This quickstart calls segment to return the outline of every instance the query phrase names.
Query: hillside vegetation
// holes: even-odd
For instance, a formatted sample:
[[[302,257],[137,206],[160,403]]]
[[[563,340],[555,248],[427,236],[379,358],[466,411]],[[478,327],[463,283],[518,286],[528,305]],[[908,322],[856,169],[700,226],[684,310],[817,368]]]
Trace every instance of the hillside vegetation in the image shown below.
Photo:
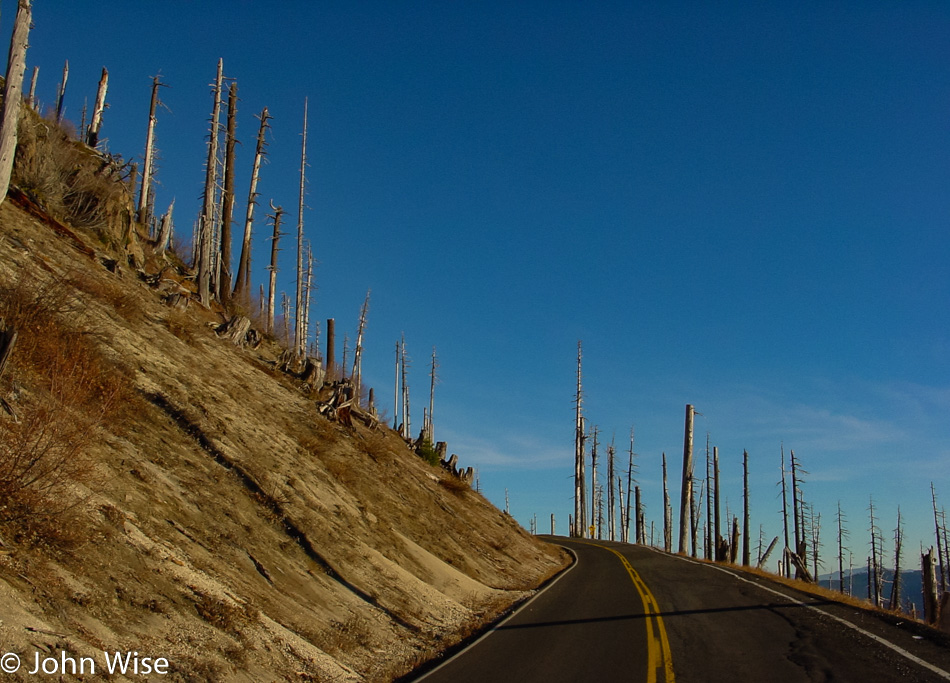
[[[121,168],[32,114],[24,119],[12,193],[0,208],[0,318],[19,335],[0,382],[0,641],[25,664],[10,680],[28,680],[33,657],[92,656],[101,676],[102,651],[132,651],[170,661],[168,680],[390,680],[437,653],[532,591],[567,562],[562,553],[537,541],[452,473],[424,462],[394,430],[333,422],[318,413],[314,389],[280,367],[281,347],[266,337],[259,346],[236,345],[216,331],[231,315],[220,307],[203,308],[195,302],[193,274],[173,256],[156,254],[133,219],[132,198]]]

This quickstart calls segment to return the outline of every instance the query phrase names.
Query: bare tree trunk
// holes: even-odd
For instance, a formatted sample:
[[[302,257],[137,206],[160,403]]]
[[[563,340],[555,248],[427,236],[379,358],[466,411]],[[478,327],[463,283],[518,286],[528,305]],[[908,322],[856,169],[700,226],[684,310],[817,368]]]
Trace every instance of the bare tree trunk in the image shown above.
[[[628,463],[627,480],[625,526],[625,540],[629,542],[629,532],[631,509],[631,498],[633,478],[634,462],[634,428],[631,426],[630,437],[629,459]],[[639,527],[635,525],[635,534],[636,542],[639,542]],[[639,517],[635,522],[639,525]]]
[[[761,557],[757,565],[757,568],[761,569],[766,563],[769,557],[773,551],[780,537],[775,536],[765,552]]]
[[[226,121],[224,180],[224,187],[222,201],[220,259],[220,273],[216,283],[219,301],[226,307],[230,301],[232,276],[231,263],[231,227],[234,203],[234,175],[236,132],[237,94],[237,83],[232,81],[229,88],[228,107]]]
[[[684,554],[688,552],[690,517],[692,513],[692,488],[693,466],[693,432],[694,410],[692,404],[687,404],[686,409],[683,465],[680,508],[679,552]]]
[[[843,525],[843,514],[841,508],[840,499],[837,506],[838,538],[838,561],[840,588],[840,593],[845,593],[845,589],[843,567],[843,562],[844,540],[847,536],[847,532]]]
[[[66,60],[64,66],[61,83],[60,84],[57,92],[56,111],[56,121],[59,125],[62,121],[64,109],[64,103],[66,87],[68,79],[69,67],[68,59]]]
[[[898,611],[901,607],[901,561],[903,534],[901,515],[900,507],[898,511],[897,527],[895,531],[895,552],[894,575],[889,607],[893,611]]]
[[[6,198],[12,174],[17,138],[17,130],[22,99],[22,86],[25,69],[25,60],[31,21],[31,0],[19,0],[13,32],[11,38],[4,90],[4,97],[2,113],[0,120],[0,204]]]
[[[937,560],[939,568],[939,579],[938,588],[941,594],[947,590],[947,579],[944,561],[944,555],[946,550],[943,546],[942,540],[941,527],[938,516],[937,502],[934,484],[931,482],[933,509],[936,534]]]
[[[782,476],[781,480],[782,490],[783,514],[783,522],[785,547],[788,552],[792,551],[789,533],[787,492],[784,445],[782,445],[781,452],[781,468]],[[790,560],[786,551],[783,556],[786,577],[791,576],[791,569]]]
[[[938,619],[938,604],[936,570],[936,564],[932,546],[927,553],[922,555],[921,559],[922,563],[922,572],[924,612],[927,623],[932,624],[936,624]]]
[[[98,144],[99,137],[105,105],[105,101],[108,85],[108,70],[103,66],[101,78],[99,82],[96,100],[88,130],[86,136],[86,143],[91,147],[95,148]]]
[[[746,566],[750,566],[751,562],[750,549],[750,519],[749,486],[748,457],[747,450],[744,450],[743,459],[744,481],[744,501],[743,505],[744,509],[743,532],[743,540],[742,563]]]
[[[234,297],[243,304],[247,304],[246,300],[250,295],[250,284],[251,242],[254,211],[258,195],[257,191],[260,169],[266,146],[265,136],[269,117],[268,110],[265,106],[260,115],[260,127],[257,139],[257,146],[252,170],[250,188],[248,196],[243,239],[238,271],[234,288]]]
[[[636,486],[634,491],[635,499],[635,509],[636,513],[635,522],[635,543],[643,543],[645,535],[643,514],[642,509],[641,491],[640,486]]]
[[[607,478],[609,487],[607,495],[608,515],[607,513],[608,537],[610,541],[616,541],[615,496],[615,476],[614,472],[615,464],[615,450],[613,440],[608,448],[608,457]]]
[[[302,325],[301,310],[303,299],[303,244],[304,222],[303,216],[304,210],[306,153],[308,106],[308,102],[305,97],[302,139],[298,211],[297,234],[297,273],[296,302],[297,320],[295,342],[295,351],[298,355],[302,355],[304,351],[304,340],[302,336]]]
[[[326,322],[327,328],[326,357],[326,377],[328,382],[334,381],[336,372],[335,369],[335,319],[329,317]]]
[[[590,487],[591,495],[590,507],[591,511],[591,525],[595,528],[595,532],[599,538],[598,517],[598,507],[599,498],[598,494],[597,461],[598,442],[599,430],[597,426],[594,426],[592,433],[591,472],[591,483]]]
[[[436,349],[433,345],[430,369],[430,395],[427,430],[427,437],[431,443],[435,444],[434,433],[434,424],[433,420],[434,406],[434,390],[437,380],[436,368],[439,368],[436,353]]]
[[[150,200],[153,170],[154,148],[154,132],[156,121],[156,111],[158,100],[158,89],[160,84],[158,77],[154,77],[153,82],[148,124],[143,168],[137,213],[137,220],[144,225],[148,225],[149,221],[148,208],[150,204]]]
[[[715,531],[713,507],[713,501],[715,486],[712,469],[712,462],[710,446],[710,435],[707,431],[706,446],[706,479],[708,483],[706,491],[706,509],[707,519],[705,541],[706,544],[704,557],[708,560],[715,560],[715,546],[714,535]]]
[[[401,362],[402,401],[403,421],[404,435],[407,439],[411,437],[410,410],[410,392],[408,378],[409,360],[405,340],[403,336],[401,348],[402,353]]]
[[[308,242],[307,249],[307,273],[305,287],[303,317],[303,356],[306,357],[309,352],[308,347],[309,335],[310,331],[309,324],[311,310],[311,300],[313,269],[313,264],[312,247]],[[357,404],[359,399],[357,393]]]
[[[672,552],[672,510],[670,497],[668,488],[667,465],[665,451],[662,454],[662,474],[663,486],[664,508],[664,548],[666,552]]]
[[[282,292],[281,301],[283,324],[283,331],[285,339],[285,346],[287,350],[291,350],[290,315],[290,301],[285,292]]]
[[[356,405],[359,406],[361,385],[361,366],[363,346],[362,345],[367,316],[370,297],[370,290],[368,290],[361,309],[356,342],[354,353],[353,375],[354,393],[355,391],[354,400]]]
[[[280,234],[280,225],[282,216],[284,212],[281,206],[275,206],[272,201],[270,205],[274,213],[272,214],[273,222],[273,227],[270,264],[268,268],[269,274],[269,282],[266,324],[268,334],[275,335],[275,330],[274,326],[275,320],[275,305],[277,265],[278,245]],[[285,319],[285,326],[288,324]]]
[[[872,557],[871,558],[872,562],[871,569],[869,573],[869,579],[872,583],[873,595],[873,605],[881,607],[881,585],[880,574],[881,566],[879,554],[879,547],[877,541],[877,535],[876,520],[874,514],[873,498],[871,498],[869,505],[870,528]]]
[[[38,79],[39,67],[35,65],[33,68],[28,99],[28,105],[36,111],[38,107],[38,102],[35,96],[37,81]]]
[[[575,402],[575,449],[574,504],[575,536],[581,538],[586,537],[586,504],[585,497],[586,485],[584,478],[585,455],[584,450],[584,430],[582,410],[582,342],[578,341],[576,378],[577,382]]]
[[[211,281],[213,265],[212,256],[215,228],[218,149],[218,132],[221,103],[221,95],[223,80],[223,59],[219,59],[213,94],[214,100],[210,126],[203,209],[199,234],[198,263],[198,294],[202,305],[209,306],[211,301]]]
[[[156,239],[156,249],[162,255],[168,249],[173,229],[173,211],[175,203],[173,199],[167,211],[162,217],[160,223],[160,228],[159,233]]]

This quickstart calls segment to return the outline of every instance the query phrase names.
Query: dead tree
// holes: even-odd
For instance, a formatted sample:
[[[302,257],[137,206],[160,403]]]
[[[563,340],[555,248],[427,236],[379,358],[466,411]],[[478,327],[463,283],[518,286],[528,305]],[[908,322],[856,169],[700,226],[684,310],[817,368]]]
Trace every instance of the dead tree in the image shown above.
[[[410,395],[408,379],[408,372],[410,365],[410,360],[408,356],[404,335],[402,335],[400,346],[400,369],[401,391],[402,431],[403,437],[408,439],[411,435],[410,414]]]
[[[400,430],[399,416],[400,414],[399,409],[401,404],[400,399],[400,378],[401,356],[401,350],[400,341],[395,342],[395,368],[394,393],[393,430]]]
[[[28,98],[28,106],[37,111],[39,104],[35,96],[37,82],[38,78],[39,69],[38,65],[33,67]]]
[[[898,507],[897,526],[894,533],[895,543],[895,551],[894,574],[890,599],[889,610],[896,611],[901,608],[901,565],[902,553],[903,531],[900,507]]]
[[[173,230],[173,213],[175,201],[173,199],[167,211],[161,218],[159,232],[156,238],[156,249],[159,254],[164,254],[169,246]]]
[[[228,104],[226,122],[224,180],[220,229],[220,271],[216,280],[217,298],[226,307],[230,300],[232,275],[231,266],[231,227],[234,203],[234,176],[236,133],[237,91],[237,83],[232,81],[229,88]]]
[[[850,535],[844,525],[845,517],[842,511],[839,499],[837,507],[837,523],[838,533],[837,537],[838,543],[838,558],[839,579],[840,585],[839,589],[841,593],[846,593],[845,588],[845,579],[843,569],[843,553],[846,548],[844,544],[845,539]]]
[[[607,450],[608,459],[607,468],[607,479],[608,483],[607,502],[607,514],[608,536],[610,541],[616,541],[615,496],[615,475],[614,471],[615,459],[615,449],[613,439]]]
[[[65,94],[69,71],[69,64],[67,59],[64,65],[61,81],[57,91],[57,97],[55,109],[56,111],[56,120],[57,124],[61,124],[62,122],[64,110]]]
[[[285,349],[291,350],[290,322],[290,302],[289,298],[285,292],[281,292],[281,306],[282,314],[283,332],[285,340]]]
[[[313,258],[311,245],[307,243],[307,271],[304,293],[304,306],[302,315],[303,319],[302,327],[303,351],[303,357],[308,356],[309,325],[310,315],[313,272]]]
[[[105,104],[105,100],[108,86],[108,72],[104,66],[98,87],[97,95],[89,127],[86,134],[86,144],[94,149],[98,144]]]
[[[744,449],[743,458],[744,486],[743,509],[743,537],[742,564],[749,567],[751,563],[750,548],[750,518],[749,485],[748,452]]]
[[[329,317],[326,322],[327,329],[326,354],[326,381],[330,382],[334,381],[336,372],[335,371],[335,319]]]
[[[693,483],[694,490],[691,494],[690,533],[691,549],[691,557],[698,557],[698,534],[702,518],[702,506],[701,501],[704,495],[704,491],[706,483],[705,480],[700,480],[699,487],[699,492],[695,491],[695,477]]]
[[[941,595],[947,591],[947,573],[944,559],[948,549],[944,546],[941,530],[941,525],[938,514],[937,502],[934,484],[931,481],[931,487],[935,528],[937,555],[937,562],[939,569],[939,577],[938,590]]]
[[[214,264],[213,251],[216,220],[217,169],[218,161],[218,136],[223,78],[223,59],[219,59],[216,78],[212,89],[213,106],[210,124],[203,207],[199,228],[198,247],[198,293],[201,304],[208,307],[211,300],[211,281]]]
[[[807,571],[807,535],[805,531],[804,504],[801,486],[802,475],[807,473],[796,458],[794,450],[790,450],[794,528],[795,542],[796,546],[792,553],[799,558],[800,562],[794,562],[796,569],[796,578],[804,578],[809,581],[803,574],[810,575]],[[801,573],[800,566],[806,566],[806,571]]]
[[[641,498],[641,491],[640,486],[635,486],[635,507],[636,511],[635,524],[635,542],[641,544],[645,544],[644,511],[643,504]]]
[[[680,511],[679,544],[678,552],[685,554],[688,549],[690,523],[689,519],[692,508],[693,447],[693,432],[694,408],[690,403],[686,407],[683,466],[681,492]]]
[[[666,552],[672,552],[672,510],[670,497],[668,488],[667,465],[665,451],[662,454],[662,474],[663,488],[664,510],[664,548]]]
[[[721,519],[720,477],[718,446],[713,446],[713,465],[714,487],[714,547],[713,552],[715,559],[720,560],[725,559],[718,556],[716,549],[719,545],[722,538]]]
[[[782,509],[785,547],[787,551],[791,551],[791,546],[789,533],[787,492],[785,460],[784,451],[784,446],[782,443],[781,450],[781,477],[782,497],[783,511]],[[790,560],[787,552],[783,554],[784,574],[788,578],[791,574],[791,569]]]
[[[356,342],[352,375],[354,388],[354,401],[358,407],[360,403],[361,379],[361,367],[363,347],[363,336],[366,324],[371,291],[368,290],[361,309]]]
[[[761,556],[757,564],[757,568],[760,569],[765,566],[767,562],[769,557],[778,543],[779,537],[775,536],[768,547],[765,552]]]
[[[585,495],[586,491],[585,472],[585,450],[584,446],[585,434],[584,421],[582,409],[583,398],[582,387],[582,342],[578,340],[577,353],[575,411],[575,435],[574,516],[575,527],[574,536],[582,538],[586,537],[586,506]]]
[[[707,519],[705,539],[705,551],[704,555],[705,559],[710,560],[715,559],[715,553],[714,532],[715,534],[713,507],[714,486],[712,472],[712,463],[710,445],[710,434],[707,432],[705,457],[706,455],[705,470],[706,478],[707,482],[711,482],[706,489],[706,513]]]
[[[278,246],[279,239],[281,235],[280,230],[281,220],[284,212],[282,207],[274,205],[272,200],[270,206],[274,213],[270,216],[273,222],[273,230],[271,240],[271,252],[270,265],[268,266],[269,276],[269,282],[267,312],[266,319],[267,333],[272,335],[275,334],[274,322],[275,312],[276,277],[278,268],[277,264]],[[286,328],[287,323],[286,318],[284,322]]]
[[[17,132],[20,110],[22,103],[22,86],[25,69],[25,62],[29,31],[31,24],[31,0],[19,0],[18,7],[11,39],[4,88],[3,108],[0,117],[0,204],[6,198],[12,173],[17,140]]]
[[[934,550],[932,546],[927,553],[921,556],[922,570],[922,588],[925,618],[928,624],[936,624],[938,619],[938,601],[936,571],[936,562],[934,556]]]
[[[248,197],[241,253],[238,270],[233,293],[234,298],[246,305],[250,292],[250,284],[251,242],[254,213],[258,197],[257,188],[262,160],[265,154],[266,144],[265,135],[270,117],[266,106],[259,115],[260,123]]]
[[[158,102],[158,89],[161,84],[157,75],[153,80],[144,158],[137,212],[137,222],[148,225],[148,208],[150,204],[150,197],[153,171],[154,149],[154,133],[156,121],[156,110]]]
[[[438,378],[435,370],[439,367],[437,359],[435,346],[433,346],[430,367],[430,395],[428,415],[426,427],[426,431],[427,437],[431,443],[435,443],[434,434],[433,412],[434,410],[434,389]]]
[[[590,486],[591,496],[590,506],[591,512],[590,524],[596,528],[598,520],[599,499],[598,496],[599,492],[597,473],[597,464],[599,428],[595,424],[591,434],[592,440],[591,463],[591,482]]]
[[[869,513],[870,525],[869,530],[871,538],[871,548],[872,554],[870,559],[869,578],[869,591],[871,591],[871,598],[874,605],[880,607],[882,600],[882,584],[880,554],[880,547],[878,541],[879,536],[876,524],[876,519],[874,514],[873,497],[871,497],[869,504]]]
[[[299,190],[297,233],[297,269],[296,292],[296,307],[297,323],[295,327],[295,352],[301,356],[305,351],[305,341],[303,334],[301,312],[303,301],[303,245],[304,223],[304,202],[306,181],[305,177],[307,133],[308,107],[307,97],[305,98],[303,122]]]
[[[634,461],[634,428],[631,426],[630,435],[630,440],[629,457],[627,473],[627,493],[624,529],[624,541],[629,542],[629,531],[631,508],[631,491],[633,483]],[[635,542],[639,543],[641,531],[639,527],[639,515],[635,524]]]

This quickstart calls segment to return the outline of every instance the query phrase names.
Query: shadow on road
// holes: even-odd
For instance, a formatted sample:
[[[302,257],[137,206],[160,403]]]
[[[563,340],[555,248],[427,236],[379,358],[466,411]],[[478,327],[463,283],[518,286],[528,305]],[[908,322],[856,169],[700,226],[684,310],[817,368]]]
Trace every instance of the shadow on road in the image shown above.
[[[781,610],[797,610],[807,607],[837,604],[829,600],[816,599],[803,604],[779,603],[770,603],[758,605],[722,607],[690,610],[668,611],[661,612],[657,615],[664,619],[691,615],[766,610],[770,611]],[[539,628],[590,623],[641,620],[645,618],[644,614],[616,615],[615,616],[518,624],[505,624],[495,628],[499,631],[534,628]]]

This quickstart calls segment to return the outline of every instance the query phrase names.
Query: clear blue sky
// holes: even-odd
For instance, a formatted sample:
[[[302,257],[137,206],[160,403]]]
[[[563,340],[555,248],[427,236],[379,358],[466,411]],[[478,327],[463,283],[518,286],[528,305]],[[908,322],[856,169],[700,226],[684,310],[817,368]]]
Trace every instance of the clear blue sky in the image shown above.
[[[695,404],[697,448],[709,437],[720,449],[729,508],[741,510],[741,450],[751,453],[753,529],[779,534],[779,445],[795,450],[809,473],[804,494],[821,514],[829,566],[837,500],[848,517],[856,565],[866,562],[868,499],[873,496],[890,549],[899,504],[907,524],[905,564],[915,565],[919,544],[932,542],[928,484],[950,505],[950,6],[943,2],[727,3],[441,2],[230,2],[36,0],[28,64],[40,66],[38,97],[51,106],[64,60],[71,62],[65,115],[78,123],[84,100],[93,100],[101,66],[110,68],[109,106],[102,129],[109,150],[131,159],[143,153],[151,76],[166,82],[157,126],[159,207],[176,200],[176,228],[188,239],[199,206],[212,82],[218,57],[240,88],[238,214],[243,214],[259,112],[266,104],[274,118],[269,160],[260,177],[261,199],[284,205],[294,224],[303,98],[311,102],[306,230],[319,262],[313,315],[354,336],[362,297],[372,288],[364,372],[391,416],[394,344],[404,330],[412,358],[413,422],[419,427],[427,389],[426,364],[433,345],[441,361],[434,428],[465,465],[477,465],[483,492],[501,508],[509,488],[512,512],[526,528],[533,513],[546,530],[552,512],[563,534],[572,505],[574,372],[577,340],[584,341],[585,415],[624,451],[633,425],[647,519],[661,525],[660,454],[666,451],[674,474],[681,468],[684,405]],[[254,284],[262,282],[266,227],[257,221]],[[16,3],[2,0],[2,30],[8,35]],[[281,288],[292,292],[290,237]]]

